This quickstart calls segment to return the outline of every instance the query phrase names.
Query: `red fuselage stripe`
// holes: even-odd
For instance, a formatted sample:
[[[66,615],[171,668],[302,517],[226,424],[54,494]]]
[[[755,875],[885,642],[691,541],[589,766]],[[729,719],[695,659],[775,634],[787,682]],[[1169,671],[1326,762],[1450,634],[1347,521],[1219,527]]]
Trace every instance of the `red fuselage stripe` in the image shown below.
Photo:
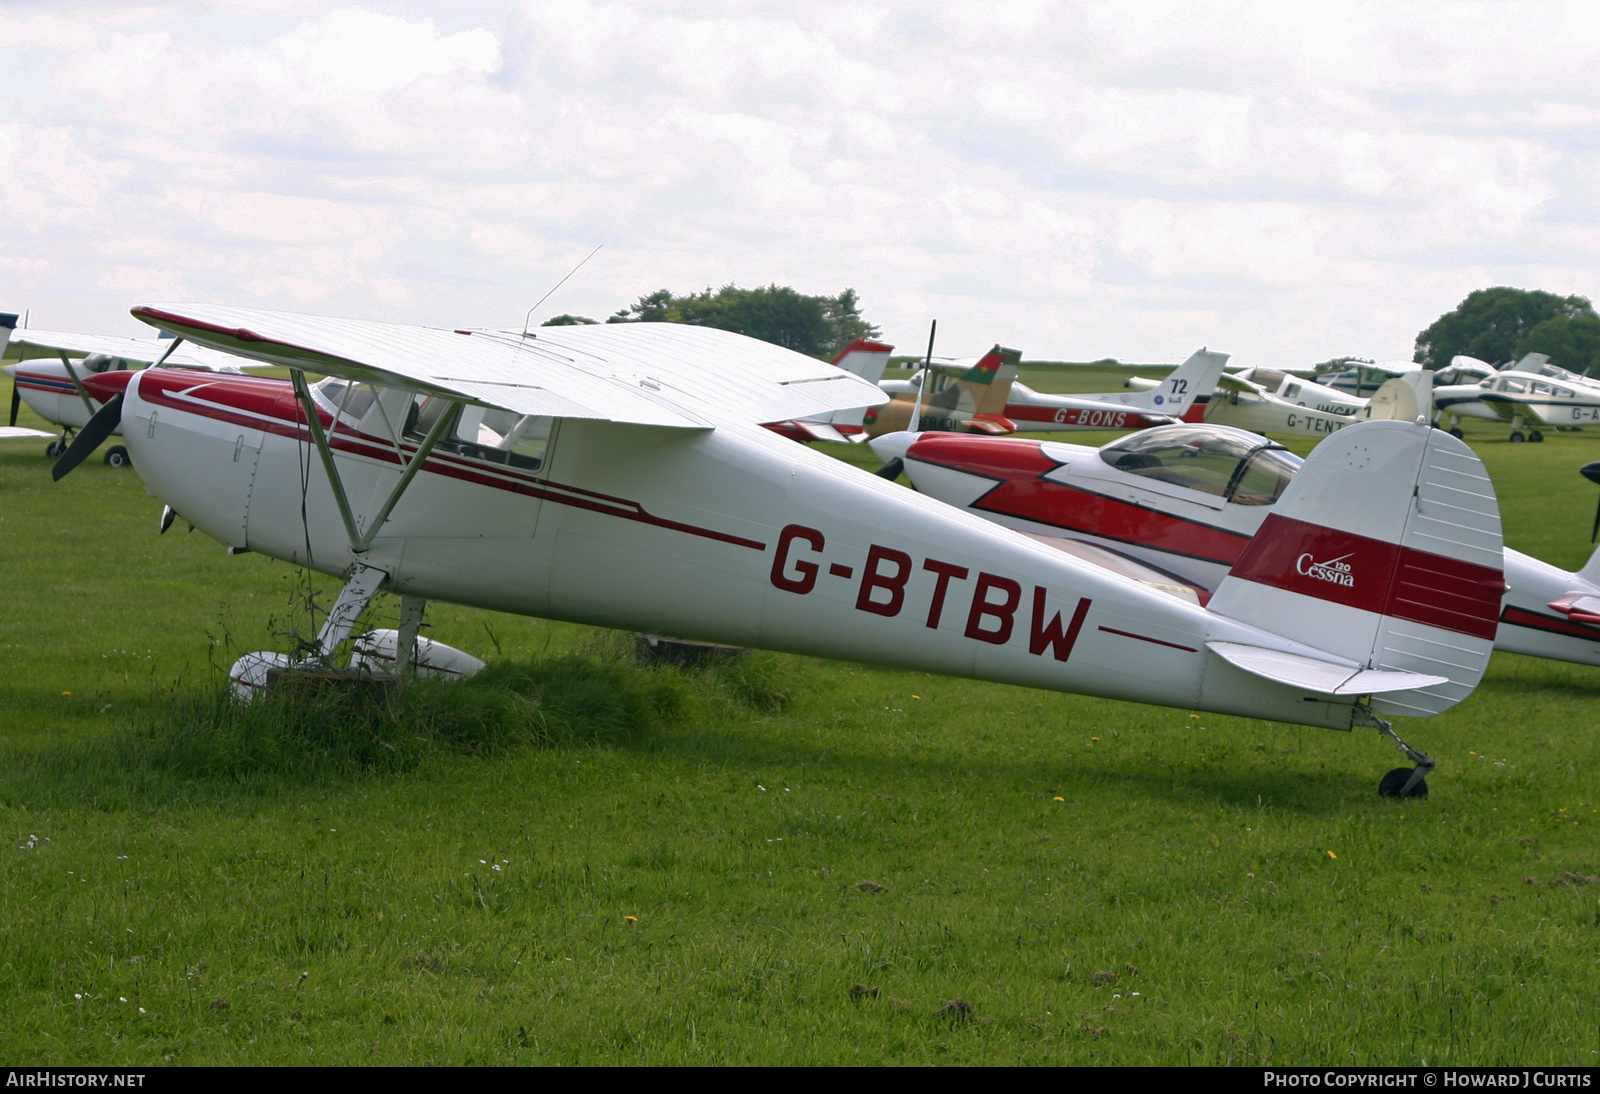
[[[299,405],[288,382],[263,378],[216,379],[169,376],[149,371],[140,386],[140,397],[155,405],[263,431],[310,444],[309,430],[299,420]],[[765,543],[652,515],[637,502],[558,483],[501,467],[482,466],[464,457],[434,451],[424,465],[423,471],[502,490],[764,552]],[[385,439],[343,429],[328,436],[329,447],[336,451],[400,466],[401,454]],[[326,429],[332,425],[332,417],[319,408],[318,416]],[[402,442],[401,449],[408,460],[416,450],[416,445]]]
[[[1566,620],[1544,615],[1518,608],[1506,606],[1500,617],[1501,622],[1569,637],[1575,637],[1594,642],[1600,642],[1600,629],[1570,622]]]
[[[1196,653],[1197,649],[1170,642],[1109,627],[1101,626],[1097,629],[1103,632],[1177,649],[1185,652]]]

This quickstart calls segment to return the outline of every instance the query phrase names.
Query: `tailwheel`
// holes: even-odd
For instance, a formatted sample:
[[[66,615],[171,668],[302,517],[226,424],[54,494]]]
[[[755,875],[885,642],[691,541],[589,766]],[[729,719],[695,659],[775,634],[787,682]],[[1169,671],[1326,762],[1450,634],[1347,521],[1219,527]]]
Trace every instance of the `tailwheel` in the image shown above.
[[[1426,797],[1428,793],[1427,780],[1419,773],[1421,768],[1410,768],[1400,767],[1388,771],[1380,782],[1379,789],[1380,796],[1392,798],[1413,797]]]
[[[1521,431],[1513,431],[1510,436],[1509,440],[1513,443],[1520,443],[1525,441],[1526,439]]]
[[[1449,429],[1448,431],[1451,436],[1457,439],[1464,439],[1464,432],[1458,427]]]
[[[1540,443],[1544,440],[1544,436],[1541,431],[1536,430],[1529,433],[1529,441],[1532,443]]]
[[[109,449],[104,457],[104,461],[107,466],[114,468],[121,468],[129,466],[131,461],[127,450],[124,446],[118,445]]]

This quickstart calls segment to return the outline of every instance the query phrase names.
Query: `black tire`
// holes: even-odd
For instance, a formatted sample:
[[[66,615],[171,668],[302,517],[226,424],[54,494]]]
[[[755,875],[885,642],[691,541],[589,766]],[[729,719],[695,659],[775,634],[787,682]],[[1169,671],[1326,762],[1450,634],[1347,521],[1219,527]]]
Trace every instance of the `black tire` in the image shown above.
[[[1542,432],[1536,430],[1529,433],[1529,441],[1532,443],[1542,443],[1545,438]]]
[[[124,446],[118,445],[109,449],[104,456],[104,461],[107,466],[114,468],[121,468],[130,466],[131,461],[127,450]]]
[[[1379,790],[1380,796],[1391,798],[1402,797],[1401,791],[1412,775],[1414,768],[1401,767],[1393,769],[1386,773],[1380,782]],[[1428,791],[1425,778],[1418,781],[1404,797],[1427,797]]]
[[[1459,428],[1453,428],[1448,431],[1450,435],[1458,439],[1464,440],[1464,432]]]
[[[1509,440],[1513,443],[1520,443],[1525,441],[1526,439],[1520,431],[1513,431],[1510,436]]]
[[[58,439],[49,443],[45,451],[46,457],[53,460],[58,459],[64,454],[67,446],[62,440]]]

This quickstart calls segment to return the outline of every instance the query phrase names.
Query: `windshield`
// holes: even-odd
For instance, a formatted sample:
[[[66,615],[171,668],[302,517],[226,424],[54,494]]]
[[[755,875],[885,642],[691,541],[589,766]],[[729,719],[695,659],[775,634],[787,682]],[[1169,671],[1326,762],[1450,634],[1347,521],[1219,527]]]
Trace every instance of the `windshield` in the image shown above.
[[[1275,502],[1303,461],[1278,445],[1245,431],[1193,425],[1173,425],[1142,431],[1100,448],[1101,459],[1118,470],[1247,505],[1267,505]]]

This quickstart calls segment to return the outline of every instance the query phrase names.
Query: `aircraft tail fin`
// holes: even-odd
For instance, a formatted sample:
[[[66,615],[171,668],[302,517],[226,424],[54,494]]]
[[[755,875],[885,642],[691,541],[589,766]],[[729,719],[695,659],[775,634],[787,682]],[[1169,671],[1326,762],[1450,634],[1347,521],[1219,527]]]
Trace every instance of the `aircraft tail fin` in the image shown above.
[[[1130,399],[1128,405],[1191,422],[1203,421],[1206,408],[1230,356],[1202,348],[1194,353],[1165,379]]]
[[[1374,707],[1388,714],[1425,715],[1440,712],[1467,697],[1483,676],[1493,644],[1504,587],[1501,527],[1496,495],[1481,462],[1466,445],[1440,430],[1408,421],[1365,421],[1331,435],[1314,450],[1209,602],[1208,610],[1350,662],[1364,672],[1401,672],[1443,681],[1394,691],[1381,685],[1382,677],[1368,677]]]
[[[1578,570],[1578,576],[1592,584],[1600,585],[1600,547],[1597,547],[1582,569]]]
[[[1012,385],[1017,376],[1020,351],[997,345],[957,379],[957,383],[972,401],[974,415],[1003,416]]]
[[[882,379],[893,350],[893,346],[865,339],[857,339],[848,346],[834,359],[833,364],[876,386]],[[834,426],[859,427],[863,425],[866,407],[844,409],[835,412],[831,420]]]
[[[1374,394],[1368,404],[1368,418],[1375,420],[1415,421],[1419,416],[1432,417],[1432,372],[1419,369],[1385,381]]]

